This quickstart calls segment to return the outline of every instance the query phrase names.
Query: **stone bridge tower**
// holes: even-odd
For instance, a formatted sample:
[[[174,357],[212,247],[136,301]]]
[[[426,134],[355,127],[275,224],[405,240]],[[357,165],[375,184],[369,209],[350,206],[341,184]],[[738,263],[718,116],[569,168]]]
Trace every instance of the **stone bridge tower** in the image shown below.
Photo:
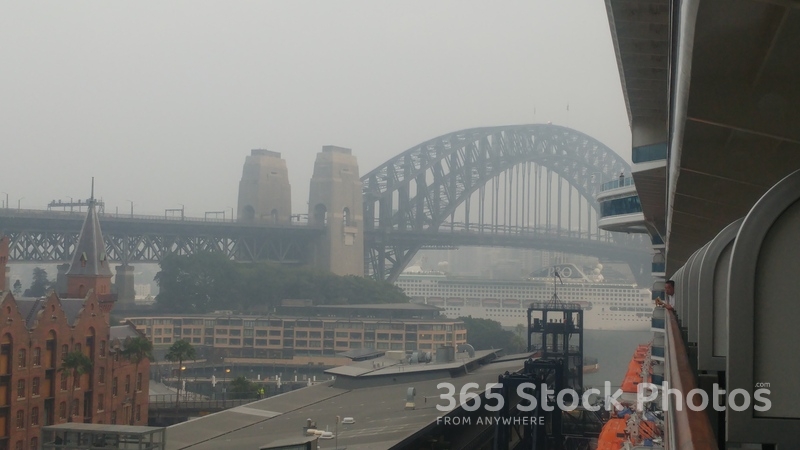
[[[274,223],[288,224],[291,219],[291,192],[286,161],[282,159],[280,153],[261,149],[254,149],[246,159],[239,188],[237,221],[247,222],[258,221],[268,221]]]
[[[309,201],[309,223],[326,226],[324,236],[317,242],[312,259],[315,265],[338,275],[364,275],[364,244],[362,186],[359,176],[358,164],[350,149],[333,146],[324,146],[316,158],[313,175],[310,182]]]

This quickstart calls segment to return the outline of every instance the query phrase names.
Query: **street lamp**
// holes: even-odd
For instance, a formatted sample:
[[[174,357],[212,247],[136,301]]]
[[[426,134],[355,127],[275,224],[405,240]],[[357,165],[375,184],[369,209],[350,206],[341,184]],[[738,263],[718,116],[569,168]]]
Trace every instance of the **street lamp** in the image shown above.
[[[131,200],[126,200],[126,201],[130,202],[130,216],[133,217],[133,212],[134,202]]]
[[[9,194],[5,192],[1,192],[4,194],[5,194],[5,201],[4,206],[7,210],[10,207],[9,202]]]
[[[231,373],[231,368],[225,368],[223,378],[223,407],[225,407],[226,398],[227,384],[227,374]]]
[[[22,209],[21,208],[21,200],[26,198],[24,197],[22,197],[18,199],[18,210]]]
[[[180,204],[181,206],[181,220],[184,220],[185,214],[184,216],[185,206],[184,204]]]

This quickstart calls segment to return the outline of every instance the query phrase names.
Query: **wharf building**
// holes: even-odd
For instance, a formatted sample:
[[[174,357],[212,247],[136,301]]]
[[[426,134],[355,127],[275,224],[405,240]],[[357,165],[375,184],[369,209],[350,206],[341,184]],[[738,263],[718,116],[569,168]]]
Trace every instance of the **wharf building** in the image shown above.
[[[41,298],[15,298],[6,284],[5,277],[0,277],[0,450],[17,449],[38,449],[42,427],[70,422],[143,425],[147,423],[149,370],[149,361],[144,360],[137,366],[121,355],[127,340],[140,335],[131,325],[110,326],[109,314],[115,300],[111,292],[111,274],[105,254],[99,221],[91,201],[67,278],[67,291],[59,295],[52,291]],[[67,353],[80,351],[91,360],[91,369],[74,380],[69,370],[60,370]],[[0,273],[5,273],[8,256],[8,238],[3,236],[0,240]]]
[[[216,355],[260,360],[264,363],[338,365],[343,361],[337,354],[363,349],[373,349],[377,351],[424,351],[434,353],[439,347],[467,344],[467,331],[463,321],[445,318],[440,307],[415,304],[323,305],[313,306],[308,300],[289,300],[284,302],[275,315],[250,315],[221,312],[202,315],[169,315],[145,317],[132,317],[125,319],[152,340],[155,347],[168,346],[178,340],[183,339]]]

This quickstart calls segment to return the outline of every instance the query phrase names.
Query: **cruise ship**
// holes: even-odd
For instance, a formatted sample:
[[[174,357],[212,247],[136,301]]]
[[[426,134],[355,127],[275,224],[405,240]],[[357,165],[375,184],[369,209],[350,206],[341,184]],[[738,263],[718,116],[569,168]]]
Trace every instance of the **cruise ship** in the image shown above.
[[[531,302],[545,302],[551,300],[556,288],[559,301],[580,304],[584,311],[584,328],[598,330],[649,330],[650,318],[654,307],[650,290],[638,288],[634,283],[606,282],[602,274],[602,265],[598,264],[588,275],[574,264],[560,264],[532,273],[528,278],[517,280],[491,280],[475,278],[450,276],[440,272],[424,271],[418,266],[410,266],[395,282],[415,303],[423,303],[444,308],[444,314],[449,318],[467,317],[492,319],[501,323],[505,328],[527,323],[527,309]]]

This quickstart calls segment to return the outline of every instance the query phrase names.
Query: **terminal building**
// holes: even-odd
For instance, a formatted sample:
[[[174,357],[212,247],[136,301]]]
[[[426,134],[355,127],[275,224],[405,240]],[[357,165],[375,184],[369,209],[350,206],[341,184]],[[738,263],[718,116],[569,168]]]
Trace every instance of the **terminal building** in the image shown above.
[[[299,363],[342,364],[333,360],[337,354],[358,349],[372,349],[386,351],[425,351],[435,353],[437,348],[445,346],[456,346],[467,343],[467,332],[463,321],[446,318],[440,314],[441,308],[417,304],[321,305],[312,306],[308,300],[285,300],[275,315],[248,315],[223,312],[201,315],[169,315],[145,317],[130,317],[126,319],[149,338],[156,347],[169,345],[183,338],[196,346],[211,349],[212,353],[232,357],[278,360],[284,363],[294,360]]]

